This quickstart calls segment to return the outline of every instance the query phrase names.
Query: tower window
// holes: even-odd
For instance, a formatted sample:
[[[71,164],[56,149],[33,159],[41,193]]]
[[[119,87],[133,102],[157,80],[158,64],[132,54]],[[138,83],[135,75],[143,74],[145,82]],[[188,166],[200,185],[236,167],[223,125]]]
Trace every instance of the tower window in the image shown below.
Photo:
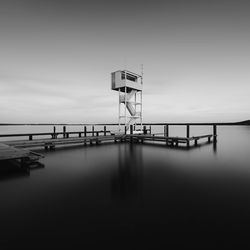
[[[126,73],[126,79],[134,82],[137,82],[137,77],[128,73]],[[122,72],[122,73],[121,77],[123,81],[125,78],[125,72]]]

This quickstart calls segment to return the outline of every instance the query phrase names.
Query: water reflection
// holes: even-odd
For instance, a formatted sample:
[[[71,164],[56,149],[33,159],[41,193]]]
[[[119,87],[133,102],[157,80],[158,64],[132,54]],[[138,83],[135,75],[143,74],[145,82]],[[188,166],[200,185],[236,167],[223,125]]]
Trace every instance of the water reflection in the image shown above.
[[[20,178],[25,178],[30,176],[30,171],[37,170],[45,167],[45,165],[39,162],[33,162],[28,166],[24,168],[22,168],[18,162],[14,161],[2,161],[0,167],[0,181],[5,180]]]
[[[142,191],[143,166],[143,156],[142,147],[132,143],[126,144],[118,144],[118,172],[115,173],[112,179],[111,185],[112,189],[112,193],[115,199],[121,199],[136,198],[141,197]]]
[[[215,140],[213,143],[213,150],[215,156],[217,153],[217,142]]]

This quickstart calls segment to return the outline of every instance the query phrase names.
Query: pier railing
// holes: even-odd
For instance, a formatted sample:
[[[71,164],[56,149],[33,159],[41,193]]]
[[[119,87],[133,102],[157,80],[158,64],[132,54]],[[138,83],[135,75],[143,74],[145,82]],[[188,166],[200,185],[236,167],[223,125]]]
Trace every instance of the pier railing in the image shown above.
[[[27,137],[30,139],[28,140],[33,140],[33,137],[38,137],[51,136],[52,139],[56,139],[57,138],[61,135],[64,138],[69,138],[71,134],[72,135],[76,135],[78,137],[86,137],[90,135],[91,136],[97,136],[101,135],[105,136],[110,134],[111,132],[111,131],[106,129],[106,127],[105,125],[103,130],[95,130],[94,126],[92,126],[92,130],[91,131],[87,131],[87,127],[85,125],[83,131],[66,132],[66,126],[63,127],[63,131],[61,132],[56,132],[56,127],[54,126],[52,132],[36,133],[23,133],[5,134],[0,134],[0,138],[9,137]]]
[[[44,125],[48,126],[52,126],[52,132],[36,133],[26,133],[0,134],[0,138],[15,137],[28,137],[28,140],[32,140],[36,137],[44,138],[49,136],[53,139],[56,139],[60,137],[64,138],[75,137],[100,136],[102,135],[104,136],[108,135],[115,134],[115,131],[107,130],[107,126],[114,128],[114,127],[118,128],[118,124],[92,124],[90,130],[89,128],[90,124],[86,125],[80,124],[71,124],[63,125],[62,130],[64,130],[60,132],[56,131],[56,127],[62,124],[0,124],[3,126],[22,126],[26,125],[33,126],[40,126]],[[182,126],[186,126],[186,138],[189,139],[190,137],[190,126],[207,126],[212,128],[213,141],[216,142],[217,140],[217,125],[234,125],[231,123],[144,123],[142,132],[144,135],[149,134],[153,136],[159,136],[170,137],[169,127]],[[81,125],[83,130],[79,131],[68,132],[66,128],[68,127],[75,126],[75,125]],[[129,134],[133,134],[136,129],[136,125],[130,125],[130,130],[128,133],[124,126],[123,132]],[[158,132],[154,133],[152,132],[152,127],[157,127]],[[98,127],[103,126],[103,129],[99,130],[96,130],[96,127],[100,128]]]

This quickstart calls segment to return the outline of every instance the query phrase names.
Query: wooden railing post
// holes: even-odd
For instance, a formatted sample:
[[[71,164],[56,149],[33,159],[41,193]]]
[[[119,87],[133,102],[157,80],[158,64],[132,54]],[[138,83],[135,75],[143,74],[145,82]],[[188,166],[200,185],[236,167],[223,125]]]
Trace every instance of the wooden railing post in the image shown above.
[[[66,126],[63,126],[63,138],[66,138]]]
[[[130,125],[130,133],[132,136],[133,132],[133,125]]]
[[[106,136],[106,126],[104,126],[104,136]]]
[[[92,127],[92,136],[94,136],[94,124]]]
[[[190,143],[188,139],[189,139],[190,135],[190,125],[187,125],[186,127],[186,131],[187,143],[187,147],[191,146],[190,145]]]
[[[84,126],[84,134],[85,140],[84,141],[84,145],[86,145],[86,141],[87,131],[87,126]]]
[[[54,138],[55,140],[56,136],[56,128],[57,127],[53,126],[53,134],[52,138]]]
[[[147,134],[146,124],[145,126],[144,124],[143,129],[143,134]]]
[[[87,128],[88,127],[84,126],[84,137],[88,136],[87,135]]]
[[[132,143],[133,139],[132,137],[133,133],[133,125],[130,125],[130,135],[131,135],[130,139],[130,143]]]
[[[164,137],[168,137],[169,132],[169,128],[168,125],[164,125]]]
[[[214,123],[213,128],[213,142],[216,143],[217,141],[217,127]]]

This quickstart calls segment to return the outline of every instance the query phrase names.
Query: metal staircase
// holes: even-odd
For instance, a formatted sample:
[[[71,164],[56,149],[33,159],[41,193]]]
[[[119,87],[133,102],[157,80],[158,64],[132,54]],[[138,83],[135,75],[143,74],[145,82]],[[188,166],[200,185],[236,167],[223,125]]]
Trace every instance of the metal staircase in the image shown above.
[[[126,93],[122,95],[120,95],[120,103],[122,103],[127,106],[126,107],[129,112],[130,116],[128,121],[126,121],[126,126],[125,124],[126,129],[126,133],[129,130],[130,126],[136,124],[136,119],[141,118],[141,112],[137,112],[136,109],[136,105],[141,103],[137,103],[134,101],[132,100],[136,100],[136,98],[135,96],[137,92],[137,90],[133,90],[133,89],[128,93]]]

